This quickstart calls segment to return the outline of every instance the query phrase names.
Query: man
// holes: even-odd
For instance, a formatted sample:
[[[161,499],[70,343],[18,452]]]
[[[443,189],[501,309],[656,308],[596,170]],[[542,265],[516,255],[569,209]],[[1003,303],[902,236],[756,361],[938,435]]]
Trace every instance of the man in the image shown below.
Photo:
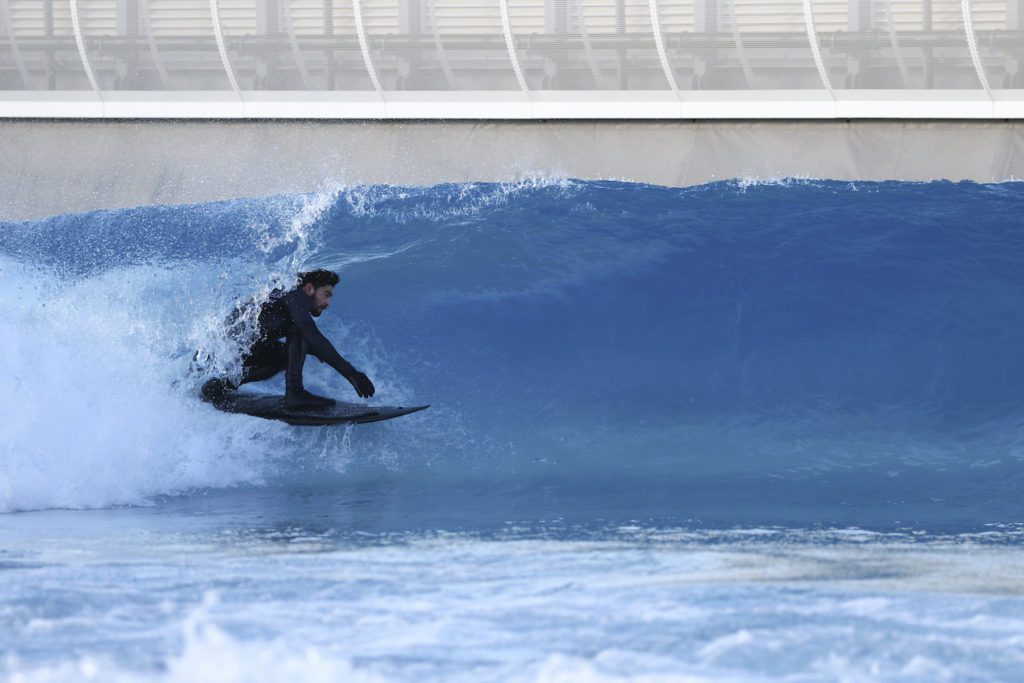
[[[313,318],[318,317],[329,307],[335,285],[340,281],[337,274],[326,269],[300,273],[297,287],[289,291],[276,290],[262,306],[258,316],[258,338],[243,358],[243,372],[240,384],[265,380],[285,370],[285,403],[288,410],[307,410],[328,407],[335,404],[335,400],[312,394],[304,389],[302,375],[306,354],[310,354],[330,365],[350,382],[361,398],[374,396],[375,388],[369,378],[345,360],[319,330]],[[208,400],[215,403],[224,399],[226,392],[236,389],[237,385],[226,379],[211,379],[202,386],[202,394]]]

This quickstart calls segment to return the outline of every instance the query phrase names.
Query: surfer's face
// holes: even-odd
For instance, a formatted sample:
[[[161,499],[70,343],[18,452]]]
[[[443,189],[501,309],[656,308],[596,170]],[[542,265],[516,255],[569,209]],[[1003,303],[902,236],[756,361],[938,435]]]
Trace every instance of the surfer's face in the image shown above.
[[[310,303],[311,313],[314,317],[318,317],[321,313],[329,307],[330,301],[333,296],[334,286],[328,285],[314,289],[313,285],[307,284],[304,289],[310,298]]]

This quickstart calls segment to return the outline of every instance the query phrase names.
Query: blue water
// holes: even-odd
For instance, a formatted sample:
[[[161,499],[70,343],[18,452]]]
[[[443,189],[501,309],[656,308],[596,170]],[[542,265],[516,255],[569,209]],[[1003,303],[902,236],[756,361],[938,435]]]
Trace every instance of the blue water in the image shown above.
[[[1024,353],[1024,183],[733,182],[678,189],[617,182],[538,180],[507,184],[335,188],[305,195],[94,212],[0,225],[0,512],[0,674],[19,680],[191,680],[229,669],[223,680],[1013,680],[1024,663],[1024,499]],[[379,404],[432,403],[431,410],[384,424],[306,430],[218,412],[194,398],[205,375],[190,366],[196,349],[211,357],[205,373],[237,372],[238,339],[225,338],[221,323],[235,306],[314,266],[336,269],[342,278],[320,329],[377,384]],[[346,400],[358,400],[345,381],[315,362],[307,368],[307,387]],[[255,389],[283,392],[280,377]]]

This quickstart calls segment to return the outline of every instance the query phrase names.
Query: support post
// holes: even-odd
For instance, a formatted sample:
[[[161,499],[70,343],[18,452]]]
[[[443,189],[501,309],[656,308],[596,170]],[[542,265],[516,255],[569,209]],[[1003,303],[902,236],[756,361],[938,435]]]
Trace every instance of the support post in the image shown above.
[[[440,62],[446,81],[450,90],[457,90],[455,76],[450,64],[440,33],[437,11],[435,4],[436,0],[423,0],[424,4],[423,7],[426,11],[424,19],[430,30],[434,44],[436,53]]]
[[[399,53],[399,67],[397,87],[402,90],[408,89],[409,83],[415,83],[420,79],[423,68],[423,58],[421,41],[423,36],[423,15],[420,4],[422,0],[398,0],[398,32],[408,40],[413,49]]]
[[[9,4],[6,0],[0,0],[0,17],[2,17],[3,22],[10,46],[12,57],[18,70],[19,76],[22,82],[22,88],[26,90],[30,89],[31,78],[20,51]]]
[[[697,0],[694,8],[695,14],[694,19],[695,31],[699,33],[718,33],[718,19],[719,13],[717,0]]]
[[[324,58],[326,67],[326,86],[327,90],[334,90],[336,86],[336,71],[334,61],[334,51],[327,48],[324,52]],[[334,36],[334,13],[333,0],[323,0],[323,15],[324,37]]]
[[[118,35],[127,36],[133,36],[138,35],[139,29],[139,0],[117,0],[116,5],[116,20],[117,26],[116,30]]]
[[[421,34],[423,26],[422,15],[421,0],[399,0],[398,6],[399,16],[399,33],[404,34]]]
[[[256,5],[257,21],[257,33],[261,35],[270,36],[278,34],[280,30],[280,21],[279,23],[280,10],[277,0],[258,0]]]
[[[309,73],[304,60],[293,25],[290,2],[286,1],[276,7],[280,18],[279,25],[283,24],[288,38],[290,50],[298,68],[300,78],[304,89],[311,90]]]

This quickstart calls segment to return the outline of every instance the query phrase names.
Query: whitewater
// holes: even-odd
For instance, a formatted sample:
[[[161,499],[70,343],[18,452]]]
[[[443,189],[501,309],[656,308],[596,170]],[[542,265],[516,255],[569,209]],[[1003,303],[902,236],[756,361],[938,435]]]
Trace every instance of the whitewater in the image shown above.
[[[1024,314],[1024,184],[850,182],[804,179],[722,182],[687,188],[535,177],[507,184],[324,186],[307,194],[89,212],[0,225],[0,676],[12,681],[336,681],[1012,681],[1024,665]],[[196,398],[205,378],[239,372],[237,357],[253,327],[228,337],[223,322],[238,306],[294,282],[295,272],[331,268],[341,275],[332,306],[317,322],[343,355],[373,378],[376,404],[432,404],[431,410],[381,424],[311,429],[221,413]],[[306,387],[350,402],[360,399],[329,367],[310,361]],[[280,376],[258,390],[284,392]]]

